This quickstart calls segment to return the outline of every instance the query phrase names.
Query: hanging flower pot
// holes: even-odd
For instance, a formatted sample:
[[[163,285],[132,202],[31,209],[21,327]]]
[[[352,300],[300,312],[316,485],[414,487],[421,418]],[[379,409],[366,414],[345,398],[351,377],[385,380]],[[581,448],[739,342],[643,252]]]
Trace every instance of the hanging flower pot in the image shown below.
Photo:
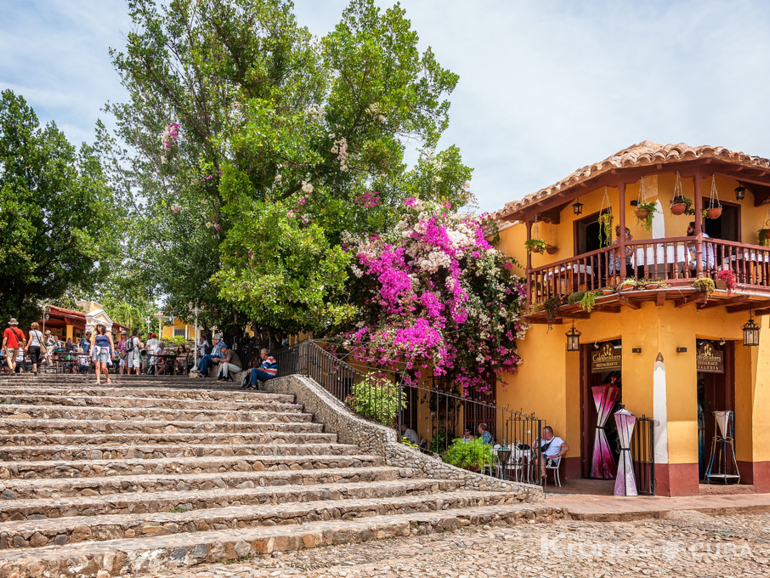
[[[716,207],[707,209],[707,218],[712,220],[714,219],[718,219],[721,215],[723,210],[721,206],[720,207]]]
[[[551,255],[555,254],[558,249],[558,247],[553,245],[550,245],[546,246],[545,250],[547,253],[547,254]]]
[[[687,206],[685,202],[678,202],[676,203],[672,203],[670,207],[672,214],[677,215],[681,215],[685,213]]]
[[[636,217],[641,221],[642,220],[646,220],[647,217],[649,213],[650,212],[645,209],[636,209],[635,212]]]

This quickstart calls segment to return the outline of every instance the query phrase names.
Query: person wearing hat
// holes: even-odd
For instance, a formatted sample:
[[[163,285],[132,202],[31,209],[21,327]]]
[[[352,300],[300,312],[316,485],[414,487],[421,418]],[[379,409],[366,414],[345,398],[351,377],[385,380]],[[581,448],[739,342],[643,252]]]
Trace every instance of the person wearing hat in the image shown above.
[[[26,339],[23,331],[18,328],[18,321],[12,317],[8,323],[9,327],[5,329],[3,336],[2,348],[3,354],[6,358],[8,367],[11,373],[14,373],[16,368],[16,360],[20,350],[26,346]]]
[[[148,357],[147,370],[147,374],[157,373],[156,368],[157,363],[157,359],[155,355],[159,347],[160,343],[155,333],[150,333],[147,341],[145,346],[147,353]]]
[[[202,356],[198,363],[198,367],[201,377],[207,377],[209,368],[212,364],[219,364],[222,358],[222,350],[228,348],[222,338],[221,334],[215,334],[212,339],[213,347],[211,354]]]
[[[52,355],[59,342],[56,336],[52,335],[50,330],[48,328],[45,332],[45,338],[44,342],[46,350],[43,363],[47,365],[52,365],[53,363]]]

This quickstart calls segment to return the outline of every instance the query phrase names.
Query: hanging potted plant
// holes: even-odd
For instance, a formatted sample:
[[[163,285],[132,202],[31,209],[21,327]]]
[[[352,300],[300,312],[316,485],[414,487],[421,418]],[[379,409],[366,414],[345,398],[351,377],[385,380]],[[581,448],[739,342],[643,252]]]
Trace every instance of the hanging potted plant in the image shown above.
[[[657,210],[657,202],[648,202],[646,192],[644,177],[642,176],[640,180],[639,195],[638,193],[637,204],[634,213],[640,224],[648,231],[652,231],[653,218],[654,214]]]
[[[612,226],[613,218],[610,205],[607,186],[605,186],[604,193],[598,219],[598,222],[600,226],[599,237],[600,246],[610,246],[612,239]]]
[[[694,211],[692,207],[692,200],[684,196],[680,173],[677,170],[674,190],[674,194],[670,204],[671,213],[675,215],[690,214],[694,214]]]
[[[525,242],[525,246],[529,253],[537,253],[541,254],[546,251],[547,246],[546,242],[541,239],[530,239]]]
[[[721,215],[723,210],[719,200],[715,180],[715,175],[712,175],[712,182],[708,206],[705,210],[706,216],[709,219],[718,219]]]
[[[770,228],[763,228],[758,230],[758,245],[763,246],[767,246],[769,245],[768,241],[770,241]]]

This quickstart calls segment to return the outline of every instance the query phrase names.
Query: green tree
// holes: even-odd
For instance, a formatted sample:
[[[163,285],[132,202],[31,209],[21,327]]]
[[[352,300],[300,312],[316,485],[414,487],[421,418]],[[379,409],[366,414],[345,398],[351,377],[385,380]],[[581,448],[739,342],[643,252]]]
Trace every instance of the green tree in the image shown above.
[[[234,330],[248,322],[267,336],[304,329],[319,332],[352,317],[346,289],[348,256],[344,251],[343,232],[354,235],[380,232],[397,222],[403,197],[422,196],[460,206],[470,198],[465,185],[471,174],[454,146],[437,154],[433,152],[448,123],[449,96],[458,77],[440,66],[431,51],[418,52],[418,37],[399,6],[381,12],[371,0],[353,0],[335,30],[319,42],[295,22],[291,3],[283,0],[177,0],[160,9],[150,0],[131,0],[129,4],[136,29],[129,37],[126,53],[114,53],[114,62],[132,98],[129,103],[110,107],[119,122],[118,138],[131,147],[128,155],[115,143],[111,147],[113,174],[123,173],[125,205],[134,212],[137,260],[157,292],[168,296],[169,311],[183,317],[191,304],[203,306],[205,322]],[[425,153],[412,171],[403,162],[407,144],[418,145]]]
[[[112,193],[102,172],[97,149],[83,144],[78,152],[53,123],[40,127],[37,117],[22,97],[6,89],[0,96],[0,232],[0,267],[3,273],[0,279],[0,315],[5,319],[14,315],[24,324],[41,317],[41,301],[61,299],[74,286],[90,289],[105,276],[112,244],[109,209],[112,203]]]

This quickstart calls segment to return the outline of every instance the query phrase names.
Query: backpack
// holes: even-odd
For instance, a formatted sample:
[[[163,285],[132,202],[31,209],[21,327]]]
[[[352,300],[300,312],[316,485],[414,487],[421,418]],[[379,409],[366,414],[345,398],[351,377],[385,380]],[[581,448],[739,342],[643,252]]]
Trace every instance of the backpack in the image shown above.
[[[126,346],[126,351],[129,352],[133,351],[135,347],[135,339],[133,336],[127,341]]]

